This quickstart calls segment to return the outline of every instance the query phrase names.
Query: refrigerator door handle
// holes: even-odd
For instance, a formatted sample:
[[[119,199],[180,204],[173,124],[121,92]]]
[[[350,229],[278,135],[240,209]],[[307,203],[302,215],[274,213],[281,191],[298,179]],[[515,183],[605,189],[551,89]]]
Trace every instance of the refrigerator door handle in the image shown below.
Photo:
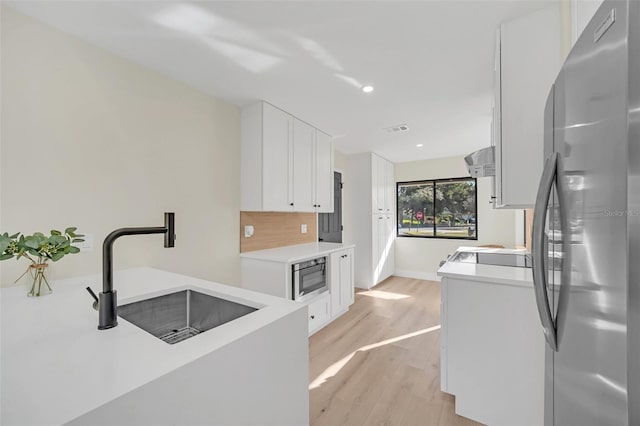
[[[547,271],[545,267],[545,257],[548,256],[548,248],[545,242],[545,238],[544,228],[547,216],[547,208],[550,196],[557,173],[558,157],[558,153],[554,152],[546,159],[538,190],[535,204],[532,228],[532,266],[534,290],[537,306],[546,340],[551,349],[557,352],[557,337],[555,325],[553,320],[547,292]]]

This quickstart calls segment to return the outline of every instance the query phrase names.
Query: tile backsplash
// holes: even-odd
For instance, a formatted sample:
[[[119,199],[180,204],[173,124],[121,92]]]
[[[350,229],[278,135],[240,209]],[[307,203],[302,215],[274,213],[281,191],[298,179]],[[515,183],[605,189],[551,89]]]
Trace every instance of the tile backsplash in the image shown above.
[[[239,232],[240,240],[240,252],[246,252],[292,245],[317,242],[317,213],[298,213],[264,212],[242,211],[240,214],[240,228]],[[253,226],[253,235],[250,237],[245,237],[245,226]],[[302,233],[302,225],[306,225],[307,233]]]

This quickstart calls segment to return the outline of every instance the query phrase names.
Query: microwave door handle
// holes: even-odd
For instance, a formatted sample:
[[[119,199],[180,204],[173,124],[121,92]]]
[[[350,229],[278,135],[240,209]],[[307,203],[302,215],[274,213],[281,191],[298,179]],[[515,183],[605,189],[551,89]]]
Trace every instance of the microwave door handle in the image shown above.
[[[544,228],[547,216],[547,208],[554,181],[557,175],[558,153],[554,152],[546,159],[538,190],[535,204],[532,228],[532,265],[534,292],[538,311],[546,340],[551,349],[557,352],[557,337],[555,325],[553,320],[547,292],[547,280],[548,274],[545,260],[548,255],[548,248],[545,242],[545,235]]]

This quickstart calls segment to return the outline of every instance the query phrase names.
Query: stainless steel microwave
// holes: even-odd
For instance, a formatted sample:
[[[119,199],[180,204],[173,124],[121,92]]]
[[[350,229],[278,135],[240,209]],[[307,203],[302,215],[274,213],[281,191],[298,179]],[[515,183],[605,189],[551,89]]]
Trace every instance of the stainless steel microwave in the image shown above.
[[[298,263],[292,265],[292,294],[293,300],[300,301],[306,300],[318,294],[328,290],[327,263],[327,257],[325,256]]]

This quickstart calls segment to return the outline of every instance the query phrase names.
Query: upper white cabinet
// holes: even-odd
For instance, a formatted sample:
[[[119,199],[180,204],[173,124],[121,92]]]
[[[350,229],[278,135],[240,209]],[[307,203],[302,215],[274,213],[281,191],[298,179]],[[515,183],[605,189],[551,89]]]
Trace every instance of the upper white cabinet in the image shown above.
[[[333,149],[331,137],[323,132],[266,102],[260,102],[242,109],[241,146],[241,210],[246,211],[321,212],[333,212]]]
[[[293,118],[293,199],[291,200],[295,211],[310,212],[315,210],[314,181],[314,151],[315,129],[311,126],[295,118]]]
[[[394,167],[392,163],[373,153],[350,155],[346,183],[351,201],[351,221],[353,225],[352,238],[356,246],[355,250],[356,260],[354,265],[355,285],[360,288],[370,288],[392,275],[395,269],[395,188]]]
[[[492,143],[495,147],[496,172],[494,201],[497,208],[528,208],[534,206],[538,183],[542,170],[543,158],[543,134],[544,124],[543,115],[547,96],[561,66],[562,55],[560,5],[553,5],[528,15],[503,23],[497,31],[495,65],[495,92],[492,137]]]
[[[372,213],[380,213],[389,214],[394,211],[395,199],[395,190],[394,171],[393,164],[385,159],[375,154],[371,154],[372,180]]]
[[[261,117],[250,117],[254,119],[259,119],[262,124],[262,130],[258,127],[249,129],[242,128],[243,135],[262,142],[261,149],[253,149],[253,143],[243,144],[242,149],[243,165],[245,160],[250,161],[247,168],[243,167],[242,198],[253,204],[261,200],[257,197],[252,195],[252,191],[243,190],[248,186],[254,186],[262,191],[262,204],[261,208],[242,210],[267,210],[282,211],[291,210],[293,183],[289,173],[292,167],[293,125],[293,118],[288,114],[265,103],[261,111],[250,110],[250,114],[262,113]],[[262,170],[262,175],[257,174]],[[243,111],[243,123],[245,118]],[[253,194],[258,195],[259,191]]]
[[[334,183],[333,170],[334,166],[333,161],[333,144],[331,136],[317,129],[315,131],[315,201],[317,212],[333,212],[334,208]]]

